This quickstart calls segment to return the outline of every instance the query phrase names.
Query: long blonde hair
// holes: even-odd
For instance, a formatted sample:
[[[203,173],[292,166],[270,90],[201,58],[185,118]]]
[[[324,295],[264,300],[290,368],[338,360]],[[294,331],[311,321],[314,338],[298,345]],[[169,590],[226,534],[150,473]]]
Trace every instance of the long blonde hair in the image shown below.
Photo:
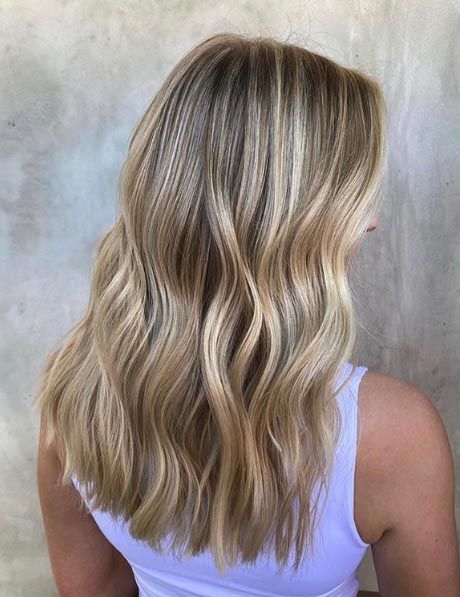
[[[334,384],[354,348],[356,329],[352,294],[347,276],[347,257],[354,243],[361,240],[378,206],[386,153],[386,106],[380,86],[373,78],[299,46],[269,38],[221,32],[202,41],[177,63],[135,127],[119,180],[120,215],[100,243],[93,266],[90,297],[86,312],[47,359],[35,403],[47,423],[49,446],[56,437],[63,444],[62,483],[76,475],[95,506],[129,522],[130,534],[162,552],[161,542],[169,532],[174,536],[173,550],[185,546],[187,556],[210,550],[222,575],[226,566],[252,562],[273,542],[278,565],[286,567],[290,550],[295,545],[295,571],[314,546],[314,534],[319,518],[315,488],[329,489],[330,472],[341,423]]]

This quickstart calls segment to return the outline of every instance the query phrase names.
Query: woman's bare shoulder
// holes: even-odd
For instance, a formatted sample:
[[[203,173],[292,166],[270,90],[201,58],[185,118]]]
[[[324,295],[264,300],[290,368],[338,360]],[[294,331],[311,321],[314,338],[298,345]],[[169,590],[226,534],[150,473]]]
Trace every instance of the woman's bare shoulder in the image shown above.
[[[420,441],[421,434],[429,432],[445,433],[444,425],[436,406],[430,397],[417,385],[394,376],[374,371],[367,371],[361,381],[359,391],[359,410],[362,423],[362,434],[368,441],[367,449],[371,451],[378,460],[382,460],[382,455],[387,468],[392,462],[390,455],[401,456],[400,452],[403,447]]]
[[[438,457],[449,460],[450,446],[442,419],[434,403],[424,391],[415,384],[387,374],[367,370],[362,379],[359,388],[360,437],[357,453],[355,506],[357,526],[365,542],[374,543],[392,524],[398,502],[394,493],[401,490],[400,482],[405,484],[412,476],[414,484],[420,482],[415,465],[417,454],[426,454],[427,443],[431,446],[435,445],[443,453]]]
[[[361,429],[361,440],[358,448],[355,508],[356,525],[363,539],[372,545],[372,553],[380,591],[386,595],[438,595],[460,597],[460,568],[455,513],[455,481],[453,455],[444,423],[433,401],[415,384],[385,374],[369,372],[363,376],[359,391],[359,405]]]

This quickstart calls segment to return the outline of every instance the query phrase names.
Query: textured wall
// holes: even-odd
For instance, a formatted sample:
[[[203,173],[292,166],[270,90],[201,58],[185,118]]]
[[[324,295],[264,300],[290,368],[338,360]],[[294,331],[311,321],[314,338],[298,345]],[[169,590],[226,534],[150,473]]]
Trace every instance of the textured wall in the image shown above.
[[[378,228],[362,245],[359,261],[362,273],[358,287],[359,313],[363,328],[360,335],[361,361],[370,367],[410,380],[423,388],[437,405],[447,428],[456,459],[458,491],[460,487],[460,415],[458,405],[460,275],[459,84],[459,3],[451,0],[433,2],[384,0],[256,1],[81,1],[1,1],[0,189],[1,345],[0,479],[0,595],[55,596],[36,492],[35,463],[38,421],[29,405],[45,355],[77,319],[87,304],[90,266],[98,240],[114,220],[117,177],[131,129],[171,67],[193,45],[213,32],[228,30],[280,36],[308,46],[350,66],[360,68],[381,79],[390,111],[390,152],[385,201]],[[369,556],[360,569],[362,588],[375,588],[375,577]]]

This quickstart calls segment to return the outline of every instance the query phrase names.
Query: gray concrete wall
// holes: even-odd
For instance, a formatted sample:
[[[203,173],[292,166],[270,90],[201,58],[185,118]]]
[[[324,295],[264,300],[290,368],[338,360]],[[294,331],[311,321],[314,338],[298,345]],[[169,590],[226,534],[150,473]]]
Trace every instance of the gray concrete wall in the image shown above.
[[[36,490],[35,463],[38,421],[29,404],[44,357],[81,314],[87,302],[90,265],[98,240],[114,220],[116,181],[131,129],[172,66],[189,48],[209,34],[225,30],[290,38],[351,66],[364,69],[381,80],[390,110],[390,160],[380,227],[363,243],[359,257],[362,273],[358,288],[362,364],[415,382],[430,395],[443,417],[455,456],[457,481],[457,521],[459,517],[460,414],[458,404],[460,276],[459,33],[460,10],[458,1],[326,0],[303,2],[273,0],[191,1],[15,1],[0,1],[0,127],[0,266],[1,270],[0,449],[0,595],[45,597],[56,594],[51,576]],[[369,553],[360,569],[362,588],[377,588]]]

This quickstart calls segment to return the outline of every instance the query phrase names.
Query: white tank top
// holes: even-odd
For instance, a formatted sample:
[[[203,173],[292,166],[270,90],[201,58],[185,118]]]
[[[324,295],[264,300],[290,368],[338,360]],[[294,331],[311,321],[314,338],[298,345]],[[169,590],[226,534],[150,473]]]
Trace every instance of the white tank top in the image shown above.
[[[227,575],[221,576],[208,552],[190,559],[181,560],[169,554],[161,555],[145,544],[132,538],[125,523],[115,519],[105,512],[92,508],[75,476],[72,477],[73,483],[85,501],[101,531],[130,564],[139,588],[139,597],[245,597],[249,596],[268,597],[356,597],[359,587],[356,572],[369,544],[363,541],[359,535],[354,520],[354,481],[358,434],[358,386],[368,367],[356,367],[350,380],[337,396],[342,416],[342,430],[336,450],[329,492],[325,504],[323,491],[319,502],[325,505],[315,538],[317,542],[315,557],[305,560],[296,574],[287,568],[277,575],[277,563],[273,554],[261,556],[254,565],[241,565],[228,569]],[[337,388],[349,376],[353,368],[347,361],[339,378]],[[290,564],[295,560],[291,554]]]

